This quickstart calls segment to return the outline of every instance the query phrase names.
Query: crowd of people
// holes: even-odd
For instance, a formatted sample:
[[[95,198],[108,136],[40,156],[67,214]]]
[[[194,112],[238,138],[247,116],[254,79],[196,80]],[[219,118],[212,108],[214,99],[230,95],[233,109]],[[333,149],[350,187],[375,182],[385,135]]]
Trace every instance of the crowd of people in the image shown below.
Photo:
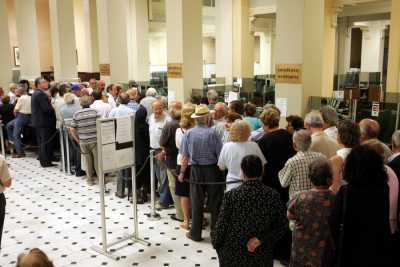
[[[364,119],[358,123],[345,119],[339,120],[335,109],[326,105],[318,111],[312,111],[305,116],[291,115],[286,118],[287,128],[282,127],[281,112],[275,105],[267,104],[259,115],[255,105],[237,100],[226,104],[218,101],[218,94],[213,90],[209,91],[205,100],[193,97],[186,103],[175,101],[168,103],[167,98],[157,95],[155,88],[148,88],[143,98],[135,84],[131,83],[126,93],[119,84],[106,85],[103,81],[90,80],[88,84],[50,83],[42,78],[37,78],[33,94],[24,82],[14,86],[9,96],[3,97],[0,112],[7,129],[8,139],[16,151],[13,157],[25,157],[21,133],[28,124],[35,129],[39,150],[39,160],[42,167],[53,166],[55,145],[50,141],[58,128],[65,127],[71,140],[71,166],[76,176],[86,176],[88,185],[92,186],[98,182],[96,119],[101,118],[118,118],[135,114],[135,154],[137,174],[137,196],[131,196],[130,170],[123,170],[118,176],[116,196],[122,198],[127,197],[136,197],[139,203],[147,202],[150,189],[149,154],[153,149],[155,158],[154,170],[158,183],[158,209],[176,209],[171,219],[181,222],[180,226],[188,238],[196,242],[203,241],[203,229],[209,222],[212,244],[218,253],[220,266],[273,266],[274,258],[286,266],[400,266],[395,247],[399,248],[399,222],[400,130],[393,134],[391,148],[379,140],[380,124],[372,119]],[[0,193],[11,183],[8,172],[0,166]],[[8,104],[13,112],[5,112]],[[210,220],[203,214],[210,213]],[[1,200],[3,216],[4,208]]]

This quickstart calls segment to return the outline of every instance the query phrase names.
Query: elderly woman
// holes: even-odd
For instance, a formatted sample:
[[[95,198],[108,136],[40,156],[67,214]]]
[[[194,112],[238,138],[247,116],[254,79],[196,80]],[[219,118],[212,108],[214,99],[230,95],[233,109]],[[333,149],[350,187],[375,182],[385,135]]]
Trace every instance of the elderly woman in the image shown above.
[[[277,192],[269,187],[265,186],[260,180],[263,170],[263,164],[261,159],[254,155],[248,155],[243,158],[241,162],[241,167],[244,183],[236,189],[228,191],[224,196],[223,202],[215,229],[212,233],[212,243],[218,254],[220,266],[266,266],[273,267],[273,252],[275,242],[282,237],[287,227],[287,220],[285,217],[285,209]]]
[[[261,159],[263,166],[266,164],[266,160],[259,147],[256,143],[248,140],[250,136],[251,130],[250,125],[244,121],[239,120],[230,125],[230,141],[224,144],[219,157],[218,165],[221,170],[228,170],[226,181],[228,182],[226,191],[228,191],[239,186],[241,181],[240,178],[240,164],[243,158],[248,155],[257,155]]]
[[[350,120],[343,120],[338,123],[338,136],[337,140],[341,148],[336,152],[336,155],[330,158],[333,174],[333,182],[331,188],[332,191],[336,193],[339,189],[343,182],[342,175],[342,169],[345,161],[352,148],[360,144],[360,129],[357,124],[356,124]]]
[[[230,141],[230,128],[233,123],[238,120],[242,120],[242,117],[237,113],[228,113],[225,117],[224,131],[222,132],[223,134],[221,137],[222,143],[225,143]]]
[[[175,194],[179,197],[181,206],[183,214],[183,221],[180,227],[185,230],[189,230],[190,208],[190,197],[189,199],[190,191],[190,186],[188,182],[189,178],[190,168],[187,168],[186,173],[182,181],[178,180],[176,181]],[[195,121],[190,116],[195,112],[195,105],[189,103],[184,105],[181,114],[180,128],[177,129],[175,133],[175,140],[176,146],[180,151],[183,136],[187,130],[191,128],[195,125]],[[182,157],[183,156],[179,153],[177,157],[177,173],[180,173],[180,168]]]
[[[329,220],[330,228],[336,249],[336,255],[331,263],[335,266],[392,266],[391,251],[391,234],[389,220],[389,189],[387,183],[388,178],[385,170],[382,156],[368,146],[362,145],[353,148],[347,157],[343,171],[343,178],[348,184],[342,186],[336,196],[336,200],[333,206]]]

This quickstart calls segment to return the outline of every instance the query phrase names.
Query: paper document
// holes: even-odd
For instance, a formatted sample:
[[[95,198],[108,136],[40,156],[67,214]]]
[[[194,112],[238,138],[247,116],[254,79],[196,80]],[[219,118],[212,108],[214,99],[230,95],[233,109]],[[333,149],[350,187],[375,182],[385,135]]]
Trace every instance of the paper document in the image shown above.
[[[103,145],[102,148],[102,155],[103,171],[113,170],[114,169],[118,167],[117,165],[116,167],[117,161],[116,154],[115,143],[110,143],[112,144]]]
[[[116,142],[115,141],[115,126],[114,121],[111,121],[107,122],[102,122],[101,125],[101,140],[102,144],[107,144]]]
[[[287,98],[276,98],[275,100],[275,104],[278,109],[279,109],[281,113],[281,117],[286,117],[287,115]]]
[[[232,102],[233,101],[238,100],[238,93],[231,91],[229,91],[228,98],[228,103]]]
[[[117,118],[116,121],[117,126],[116,135],[116,142],[121,143],[133,142],[132,131],[132,118],[129,116],[126,117]]]

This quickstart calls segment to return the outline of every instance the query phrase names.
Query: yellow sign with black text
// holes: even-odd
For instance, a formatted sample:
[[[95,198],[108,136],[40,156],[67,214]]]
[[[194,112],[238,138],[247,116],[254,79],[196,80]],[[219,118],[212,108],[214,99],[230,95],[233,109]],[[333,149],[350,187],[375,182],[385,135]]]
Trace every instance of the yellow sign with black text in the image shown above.
[[[276,83],[284,83],[297,84],[301,84],[302,82],[302,64],[276,64],[276,70],[275,75]]]
[[[168,63],[167,67],[168,73],[168,78],[182,78],[183,76],[183,64],[181,63]]]

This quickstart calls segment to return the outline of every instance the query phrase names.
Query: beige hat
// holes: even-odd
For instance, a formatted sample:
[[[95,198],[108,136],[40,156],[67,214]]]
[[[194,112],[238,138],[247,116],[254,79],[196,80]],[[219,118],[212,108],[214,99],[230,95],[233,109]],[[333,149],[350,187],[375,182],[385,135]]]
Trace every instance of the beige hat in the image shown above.
[[[195,109],[195,113],[191,115],[191,119],[192,117],[193,119],[202,117],[207,116],[209,115],[209,111],[208,106],[204,104],[199,104],[201,105],[197,105]]]

